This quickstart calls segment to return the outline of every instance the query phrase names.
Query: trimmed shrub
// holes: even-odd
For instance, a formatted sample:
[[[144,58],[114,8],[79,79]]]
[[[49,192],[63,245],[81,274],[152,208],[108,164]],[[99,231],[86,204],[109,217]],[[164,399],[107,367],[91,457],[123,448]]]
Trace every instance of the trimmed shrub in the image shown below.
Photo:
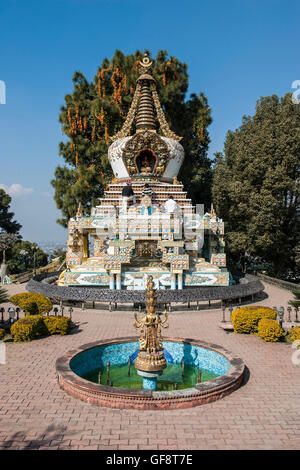
[[[56,334],[65,335],[69,333],[71,329],[71,319],[67,317],[53,316],[44,316],[43,319],[48,332],[51,335]]]
[[[45,336],[57,334],[64,335],[68,334],[70,332],[72,323],[70,318],[64,317],[47,316],[35,315],[26,315],[25,317],[20,319],[14,323],[11,327],[11,334],[13,338],[14,342],[26,341],[30,341],[40,336]]]
[[[267,318],[263,318],[259,321],[258,326],[258,336],[267,342],[274,342],[279,341],[279,339],[283,336],[284,332],[285,331],[281,328],[279,323],[275,320],[274,320]]]
[[[47,335],[48,333],[47,329],[45,325],[43,317],[39,315],[35,315],[31,316],[29,315],[16,321],[11,327],[11,334],[13,338],[14,342],[26,341],[30,341],[40,336]]]
[[[50,312],[53,306],[52,302],[48,298],[41,294],[35,293],[19,293],[9,298],[10,302],[24,310],[27,315],[41,315]]]
[[[277,311],[268,307],[252,306],[247,306],[234,310],[232,313],[232,322],[235,333],[246,334],[258,334],[258,323],[262,318],[266,318],[276,320],[277,316]]]
[[[1,328],[0,329],[0,340],[2,340],[4,338],[5,334],[5,330]]]
[[[291,341],[295,341],[300,340],[300,327],[295,327],[290,330],[289,331],[289,335],[291,339]]]

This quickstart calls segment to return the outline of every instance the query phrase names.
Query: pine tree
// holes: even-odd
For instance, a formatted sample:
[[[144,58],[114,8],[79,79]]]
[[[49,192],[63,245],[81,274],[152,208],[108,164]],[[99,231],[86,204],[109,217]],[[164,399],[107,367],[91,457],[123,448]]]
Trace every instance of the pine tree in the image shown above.
[[[218,213],[225,221],[227,249],[232,258],[236,261],[246,254],[260,256],[273,266],[272,274],[287,278],[288,270],[292,270],[294,276],[297,276],[297,255],[299,258],[299,215],[297,211],[300,199],[299,190],[300,119],[300,105],[292,104],[291,95],[287,94],[280,100],[276,95],[261,98],[257,103],[255,116],[243,117],[242,125],[235,132],[229,131],[226,138],[223,154],[216,154],[213,188],[213,199]]]
[[[54,178],[51,182],[55,189],[55,201],[63,215],[57,222],[65,227],[69,218],[73,217],[80,201],[84,211],[88,214],[92,206],[98,204],[98,198],[102,196],[106,185],[113,175],[107,156],[107,151],[110,144],[109,136],[113,135],[121,128],[132,101],[138,75],[138,63],[144,55],[139,51],[127,56],[117,50],[111,60],[105,59],[90,84],[81,72],[75,72],[73,78],[74,92],[65,96],[65,104],[61,109],[59,119],[62,125],[62,131],[69,139],[60,143],[59,152],[65,161],[65,165],[57,167]],[[169,125],[174,132],[183,137],[182,143],[186,152],[185,160],[179,176],[195,203],[204,203],[209,206],[212,174],[210,161],[207,156],[209,140],[207,128],[211,122],[210,109],[203,93],[197,95],[193,94],[190,99],[185,100],[188,84],[187,66],[174,57],[168,57],[167,51],[159,51],[154,61],[154,75],[162,107]]]
[[[9,211],[10,208],[11,198],[3,189],[0,189],[0,232],[4,232],[8,233],[17,234],[22,227],[20,224],[13,220],[15,214]]]

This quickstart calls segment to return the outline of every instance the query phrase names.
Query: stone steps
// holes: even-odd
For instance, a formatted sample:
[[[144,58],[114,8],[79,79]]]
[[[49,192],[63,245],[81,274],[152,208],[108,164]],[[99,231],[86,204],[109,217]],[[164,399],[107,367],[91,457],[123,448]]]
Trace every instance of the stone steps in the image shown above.
[[[153,204],[162,205],[167,201],[171,194],[181,209],[189,212],[194,212],[194,207],[190,198],[187,198],[187,192],[183,190],[183,185],[181,184],[176,185],[165,183],[153,183],[149,182],[149,187],[153,190],[152,199]],[[125,184],[112,183],[108,185],[108,189],[104,193],[104,198],[99,198],[100,206],[107,208],[119,206],[122,204],[122,190]],[[139,204],[141,200],[144,187],[144,183],[133,183],[132,186],[136,198],[136,202]],[[101,210],[98,207],[98,214]]]
[[[153,197],[162,197],[166,199],[171,195],[175,198],[178,199],[186,199],[187,192],[170,193],[166,193],[165,191],[153,191],[152,196]],[[104,197],[112,197],[110,196],[122,197],[122,192],[120,191],[105,191],[104,193]],[[138,197],[142,197],[142,191],[135,191],[134,194]]]
[[[150,182],[148,183],[151,188],[159,188],[170,189],[176,191],[182,191],[184,185],[180,184],[175,185],[166,183],[152,183]],[[125,185],[126,184],[117,184],[109,183],[108,186],[109,188],[113,188],[118,190],[122,190]],[[143,183],[133,183],[131,188],[143,188],[145,184]]]
[[[100,199],[100,201],[101,205],[105,206],[109,206],[113,205],[114,206],[118,205],[119,206],[121,202],[118,197],[118,199]],[[182,201],[175,201],[178,202],[179,207],[193,207],[191,204],[191,200],[186,200]],[[166,200],[161,200],[161,201],[153,199],[152,200],[153,204],[155,204],[162,205],[165,201]],[[137,198],[137,203],[141,202],[138,199]]]

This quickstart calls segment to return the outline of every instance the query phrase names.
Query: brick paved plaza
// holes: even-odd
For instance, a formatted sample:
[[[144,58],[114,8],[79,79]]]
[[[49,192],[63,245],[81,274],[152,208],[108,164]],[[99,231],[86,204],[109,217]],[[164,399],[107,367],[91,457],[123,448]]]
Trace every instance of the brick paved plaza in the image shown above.
[[[293,365],[291,358],[294,351],[288,343],[265,343],[258,337],[224,332],[219,326],[222,315],[221,310],[177,311],[171,313],[169,319],[170,326],[165,335],[199,339],[220,345],[240,356],[248,368],[243,386],[225,398],[213,403],[194,408],[170,411],[140,411],[103,408],[88,404],[72,397],[58,387],[55,372],[55,360],[69,350],[83,344],[103,339],[133,335],[133,315],[131,311],[86,310],[74,309],[73,319],[80,327],[68,336],[53,336],[26,343],[7,343],[7,356],[6,365],[0,365],[1,375],[1,393],[0,449],[152,449],[300,449],[300,366]],[[293,294],[265,283],[266,292],[270,297],[258,303],[270,306],[286,306]],[[24,284],[8,287],[10,294],[24,290]]]

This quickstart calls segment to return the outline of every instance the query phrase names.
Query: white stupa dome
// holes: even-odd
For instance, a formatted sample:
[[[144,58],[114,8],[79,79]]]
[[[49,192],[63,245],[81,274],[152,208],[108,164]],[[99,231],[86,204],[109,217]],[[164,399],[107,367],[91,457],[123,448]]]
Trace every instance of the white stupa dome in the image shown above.
[[[130,173],[127,166],[125,157],[126,145],[134,136],[129,136],[118,139],[111,144],[108,150],[108,157],[115,176],[120,179],[126,179],[139,174],[138,169],[134,175]],[[184,150],[181,144],[174,139],[161,136],[157,136],[166,144],[168,150],[169,156],[167,164],[165,166],[163,173],[159,175],[159,179],[169,180],[173,180],[174,176],[177,176],[184,159]],[[159,153],[152,152],[157,159],[158,164],[159,163],[160,157]],[[154,171],[152,176],[156,176]],[[151,151],[151,148],[146,149]]]

